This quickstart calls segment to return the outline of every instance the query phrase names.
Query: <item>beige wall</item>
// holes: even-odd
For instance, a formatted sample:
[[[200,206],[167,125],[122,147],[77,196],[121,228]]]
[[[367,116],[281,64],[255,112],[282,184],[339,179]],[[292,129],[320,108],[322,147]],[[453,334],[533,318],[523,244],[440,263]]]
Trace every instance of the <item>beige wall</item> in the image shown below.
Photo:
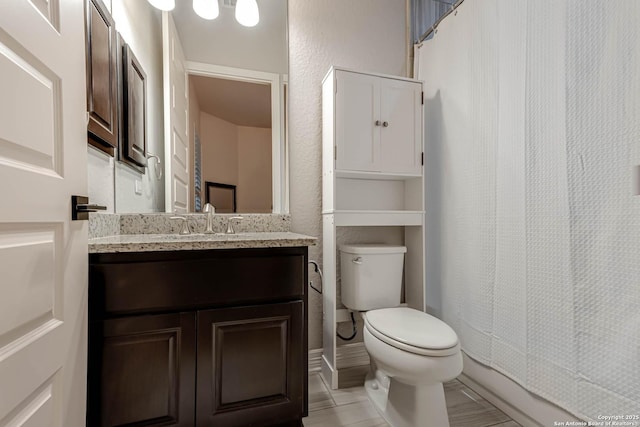
[[[321,1],[289,0],[289,59],[290,63],[289,76],[290,102],[289,107],[290,199],[293,231],[322,238],[321,203],[321,80],[332,65],[336,65],[366,71],[405,76],[407,51],[406,36],[406,4],[404,0],[327,0]],[[322,348],[322,296],[311,290],[309,300],[309,348]],[[401,236],[396,229],[347,229],[341,238],[351,241],[401,241]],[[309,249],[310,258],[322,262],[322,240],[317,245]],[[310,278],[316,282],[320,279],[310,272]]]
[[[237,206],[238,212],[272,213],[272,135],[271,128],[261,128],[238,126],[238,175]]]
[[[238,135],[237,126],[231,123],[214,116],[201,112],[200,117],[200,126],[202,150],[202,159],[203,181],[209,181],[221,183],[238,185],[238,152],[237,145]]]
[[[195,172],[193,166],[195,163],[195,135],[200,133],[200,109],[198,97],[191,79],[189,79],[189,108],[188,112],[189,122],[189,154],[190,158],[189,161],[192,166],[191,170]],[[195,173],[190,173],[190,190],[193,194],[195,187]],[[193,204],[190,208],[190,210],[195,210],[195,198],[192,196],[192,202]],[[202,199],[202,206],[204,206],[204,199]]]
[[[205,181],[237,185],[237,212],[251,212],[255,213],[272,212],[271,133],[271,128],[259,128],[238,126],[207,113],[200,112],[200,131],[202,150],[203,186]]]

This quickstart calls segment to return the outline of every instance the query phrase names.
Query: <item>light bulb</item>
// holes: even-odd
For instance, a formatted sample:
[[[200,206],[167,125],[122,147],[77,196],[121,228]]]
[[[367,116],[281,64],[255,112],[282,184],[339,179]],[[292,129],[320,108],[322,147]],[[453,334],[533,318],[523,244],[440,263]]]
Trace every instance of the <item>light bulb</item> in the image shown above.
[[[148,0],[149,3],[153,6],[161,10],[166,11],[170,11],[174,9],[175,7],[175,0]]]
[[[193,9],[197,15],[204,19],[211,20],[217,18],[219,14],[218,0],[193,0]]]
[[[237,21],[242,25],[248,27],[252,27],[256,25],[259,21],[259,12],[256,0],[237,0],[235,11],[235,16]]]

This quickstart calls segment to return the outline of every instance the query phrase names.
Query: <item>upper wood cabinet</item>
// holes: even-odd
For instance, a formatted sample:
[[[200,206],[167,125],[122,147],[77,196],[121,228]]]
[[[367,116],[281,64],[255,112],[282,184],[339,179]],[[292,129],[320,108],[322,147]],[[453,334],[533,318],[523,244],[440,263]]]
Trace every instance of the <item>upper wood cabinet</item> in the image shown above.
[[[123,77],[123,85],[122,102],[123,110],[122,114],[123,122],[123,128],[121,146],[121,160],[127,162],[131,162],[136,165],[142,167],[146,166],[146,123],[146,75],[140,63],[133,53],[129,45],[125,44],[122,49]],[[140,171],[144,173],[144,168]]]
[[[422,175],[422,87],[420,82],[397,78],[389,78],[335,69],[335,78],[328,83],[333,86],[335,116],[332,132],[334,138],[335,150],[334,154],[336,171],[354,171],[417,176]]]
[[[119,125],[117,96],[118,92],[117,67],[117,45],[115,24],[110,14],[101,0],[86,0],[86,55],[87,89],[88,134],[89,143],[113,156],[118,143],[118,129]]]

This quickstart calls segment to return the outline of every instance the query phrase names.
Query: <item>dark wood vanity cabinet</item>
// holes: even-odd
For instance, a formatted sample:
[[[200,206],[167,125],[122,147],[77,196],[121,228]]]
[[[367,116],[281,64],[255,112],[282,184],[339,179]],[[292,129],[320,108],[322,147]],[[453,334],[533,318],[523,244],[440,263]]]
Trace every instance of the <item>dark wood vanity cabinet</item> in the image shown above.
[[[301,425],[301,418],[307,414],[307,247],[291,248],[245,249],[142,253],[90,254],[88,407],[87,426],[286,426]]]

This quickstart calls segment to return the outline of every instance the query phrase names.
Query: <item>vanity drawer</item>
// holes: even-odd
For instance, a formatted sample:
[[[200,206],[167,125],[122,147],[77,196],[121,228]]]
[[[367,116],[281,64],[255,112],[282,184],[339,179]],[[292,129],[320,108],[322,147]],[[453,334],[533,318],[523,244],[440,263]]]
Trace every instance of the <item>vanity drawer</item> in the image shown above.
[[[125,314],[162,312],[207,307],[220,307],[300,299],[303,297],[306,283],[307,248],[269,248],[265,249],[244,249],[154,253],[93,254],[90,258],[90,289],[91,309],[98,318]]]

